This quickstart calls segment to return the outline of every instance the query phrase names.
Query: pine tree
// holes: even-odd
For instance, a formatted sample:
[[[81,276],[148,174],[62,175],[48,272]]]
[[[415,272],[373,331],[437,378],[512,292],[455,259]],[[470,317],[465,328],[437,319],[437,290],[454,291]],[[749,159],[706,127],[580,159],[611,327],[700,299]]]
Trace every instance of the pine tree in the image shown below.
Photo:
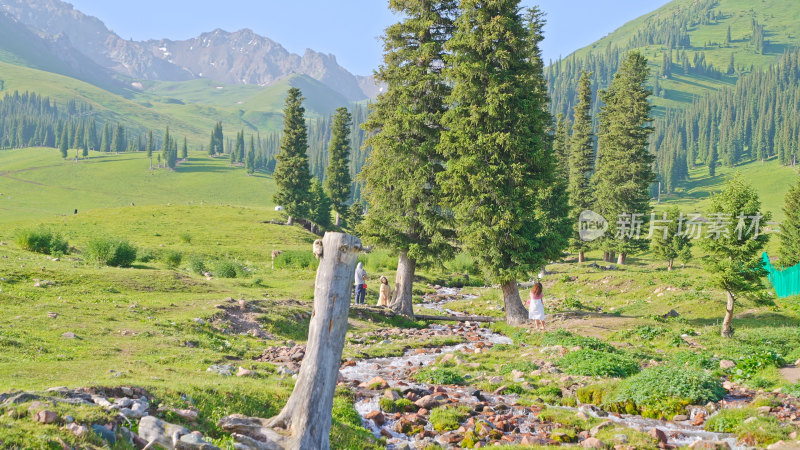
[[[650,188],[656,177],[652,170],[654,158],[648,151],[648,139],[653,130],[651,126],[651,105],[647,102],[651,92],[645,87],[648,76],[647,60],[640,52],[632,51],[622,64],[609,89],[601,94],[604,105],[600,113],[600,124],[598,136],[598,148],[599,158],[593,178],[596,200],[596,211],[609,221],[609,232],[599,243],[605,251],[619,253],[618,264],[624,264],[627,255],[647,248],[649,242],[636,234],[635,224],[637,218],[650,216]],[[624,225],[624,214],[630,219],[628,225]]]
[[[594,166],[595,156],[591,114],[592,102],[591,73],[583,72],[579,82],[578,94],[578,101],[574,113],[574,121],[570,143],[569,166],[569,180],[568,193],[570,209],[570,221],[574,226],[570,242],[571,250],[578,253],[578,262],[585,262],[584,252],[590,249],[589,244],[581,239],[579,233],[579,219],[581,212],[590,209],[594,202],[594,198],[590,183],[590,179]]]
[[[711,222],[719,224],[723,232],[718,235],[710,233],[699,243],[707,255],[704,259],[705,269],[712,274],[711,282],[717,288],[726,292],[727,297],[726,314],[722,324],[722,337],[731,337],[733,333],[732,322],[736,296],[742,293],[756,291],[763,288],[762,279],[766,274],[761,257],[761,253],[769,240],[769,235],[763,233],[760,227],[771,219],[771,214],[762,212],[759,197],[754,188],[746,183],[743,177],[737,173],[734,177],[726,181],[721,192],[711,197],[711,205],[707,214]]]
[[[559,114],[556,123],[556,127],[553,146],[553,150],[556,156],[558,163],[557,165],[559,174],[563,179],[568,180],[569,174],[569,164],[570,138],[569,131],[571,125],[568,118],[565,118],[564,114]]]
[[[729,24],[727,28],[726,41],[726,46],[730,46],[731,42],[732,44],[731,28]]]
[[[800,177],[786,195],[785,202],[783,210],[785,214],[786,218],[781,225],[781,231],[780,235],[781,241],[780,252],[780,263],[785,267],[792,267],[800,263]]]
[[[246,163],[246,170],[248,174],[253,174],[255,171],[256,159],[255,140],[253,136],[251,135],[250,143],[249,148],[247,152]]]
[[[656,214],[650,224],[651,246],[654,255],[658,258],[666,261],[668,271],[672,271],[675,259],[679,259],[685,263],[691,260],[692,241],[690,237],[683,234],[679,228],[679,221],[681,214],[677,207],[672,207],[660,215]]]
[[[309,193],[311,178],[307,155],[308,139],[307,129],[304,116],[305,109],[302,105],[303,99],[301,91],[297,88],[290,88],[285,102],[284,115],[284,128],[281,140],[280,153],[276,156],[277,162],[274,177],[278,190],[273,197],[275,203],[282,206],[288,215],[288,225],[293,224],[293,218],[307,218],[311,208]]]
[[[111,152],[111,130],[107,121],[104,125],[102,134],[101,147],[102,152]]]
[[[352,125],[352,116],[346,108],[342,107],[337,109],[334,117],[330,143],[328,147],[329,151],[328,166],[325,172],[325,180],[324,185],[326,193],[331,200],[336,214],[335,226],[341,226],[340,216],[346,212],[346,204],[350,198],[352,181],[349,168],[350,146],[350,129]]]
[[[552,150],[552,140],[548,132],[553,120],[548,111],[547,88],[539,46],[542,39],[543,15],[536,7],[521,15],[519,1],[475,0],[461,2],[462,15],[456,20],[456,30],[447,45],[451,67],[447,72],[454,85],[449,101],[450,108],[444,115],[441,148],[447,162],[445,170],[439,178],[458,223],[459,239],[464,249],[474,257],[488,278],[502,286],[507,323],[516,325],[527,320],[527,312],[521,301],[517,281],[539,271],[550,261],[559,257],[566,246],[570,230],[565,182],[558,177],[558,161]]]
[[[169,127],[167,125],[162,146],[162,159],[164,160],[166,167],[170,167],[169,164],[172,141],[169,131]]]
[[[310,220],[315,224],[324,229],[328,228],[331,224],[331,210],[332,204],[331,200],[325,192],[322,185],[317,178],[313,178],[311,182],[310,192],[311,202]]]
[[[62,158],[67,158],[68,152],[69,140],[68,127],[64,125],[61,135],[59,139],[59,147]]]
[[[401,22],[391,25],[384,34],[384,60],[375,78],[387,85],[387,90],[379,96],[363,128],[372,134],[366,143],[373,148],[361,174],[364,184],[363,195],[369,206],[366,216],[359,226],[364,207],[356,200],[348,212],[348,225],[355,227],[365,240],[396,251],[399,255],[394,294],[390,307],[400,314],[413,317],[412,288],[416,266],[436,259],[445,260],[454,253],[452,225],[441,205],[441,193],[436,173],[442,170],[441,157],[437,149],[442,128],[440,122],[450,88],[443,75],[444,45],[452,34],[457,0],[409,0],[402,2],[390,2],[390,9],[404,18]],[[343,195],[336,199],[341,202]]]
[[[186,136],[184,138],[182,147],[181,152],[181,159],[186,160],[188,159],[188,144]]]
[[[236,162],[240,163],[244,163],[245,155],[245,145],[244,130],[241,130],[237,138],[237,145],[239,149],[236,153],[237,158]]]
[[[152,159],[152,155],[155,147],[155,144],[153,138],[153,134],[152,130],[148,130],[147,145],[146,149],[147,153],[147,158]]]

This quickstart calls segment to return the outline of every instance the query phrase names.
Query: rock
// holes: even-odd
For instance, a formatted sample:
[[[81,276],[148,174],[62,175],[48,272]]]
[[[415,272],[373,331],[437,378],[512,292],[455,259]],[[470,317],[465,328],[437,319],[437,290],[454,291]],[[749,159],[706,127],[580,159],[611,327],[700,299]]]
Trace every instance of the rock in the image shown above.
[[[116,442],[116,434],[111,430],[101,425],[96,424],[92,425],[92,429],[98,436],[113,446]]]
[[[366,419],[371,420],[378,426],[382,426],[385,422],[385,418],[383,414],[379,411],[373,411],[369,413],[368,413],[363,417]]]
[[[428,395],[421,398],[415,402],[415,405],[421,408],[430,410],[438,406],[439,406],[439,402],[432,395]]]
[[[396,401],[403,397],[395,390],[391,389],[387,389],[384,393],[384,397],[393,401]]]
[[[83,438],[87,436],[89,431],[86,426],[79,425],[75,423],[69,423],[66,427],[67,430],[72,433],[79,438]]]
[[[126,408],[130,407],[133,403],[133,400],[129,398],[125,397],[121,398],[115,399],[114,406],[118,406],[120,408]]]
[[[629,440],[628,436],[624,434],[615,434],[614,436],[614,440],[619,443],[624,444],[628,442]]]
[[[762,407],[758,407],[757,409],[758,413],[763,415],[768,414],[772,411],[772,408],[769,406],[760,406]]]
[[[109,408],[113,405],[104,397],[96,395],[92,395],[91,400],[96,404],[103,407]]]
[[[365,387],[372,389],[381,390],[387,389],[389,386],[388,382],[384,378],[377,376],[367,382]]]
[[[648,433],[649,435],[655,439],[657,439],[660,443],[665,444],[668,442],[668,438],[665,432],[657,428],[652,428]]]
[[[735,388],[735,386],[732,382],[728,381],[724,381],[723,384],[723,388],[730,391],[731,390]]]
[[[695,426],[700,426],[704,423],[706,419],[706,415],[705,413],[701,411],[701,412],[697,413],[692,421],[692,425]]]
[[[52,312],[48,312],[47,314],[48,318],[55,319],[58,317],[58,313]]]
[[[34,420],[39,423],[46,424],[51,424],[55,422],[58,418],[57,413],[49,410],[43,410],[36,413],[34,417]]]
[[[202,435],[198,432],[193,432],[181,436],[174,448],[177,450],[219,450],[219,448],[209,443],[202,439]]]
[[[186,409],[171,409],[171,411],[180,417],[188,421],[195,421],[198,415],[197,411]]]
[[[688,447],[689,449],[696,450],[702,449],[703,450],[730,450],[730,445],[723,441],[707,441],[697,440]]]
[[[62,334],[62,338],[69,339],[75,339],[76,337],[75,333],[71,332],[66,332]]]
[[[662,317],[667,318],[675,318],[680,317],[680,314],[675,310],[673,309],[668,312],[668,313],[663,315]]]
[[[589,438],[584,440],[580,445],[584,448],[601,449],[605,449],[605,445],[603,442],[596,438],[592,437]]]
[[[605,421],[595,426],[595,427],[591,428],[589,432],[590,436],[595,436],[602,430],[609,427],[613,426],[613,422],[611,421]]]
[[[277,370],[276,372],[283,377],[290,376],[294,375],[296,372],[286,366],[280,366]]]
[[[590,418],[586,413],[582,411],[578,411],[575,415],[578,419],[586,421],[589,421],[590,419]]]
[[[69,415],[68,415],[64,417],[64,420],[65,424],[71,424],[75,421],[73,416]]]
[[[686,421],[689,420],[689,416],[688,415],[680,414],[679,415],[675,415],[673,418],[673,421],[678,422]]]
[[[243,367],[239,367],[238,371],[236,375],[238,377],[253,376],[254,372]]]
[[[207,370],[207,372],[211,372],[216,373],[222,376],[232,376],[235,367],[232,365],[215,365],[210,366]]]
[[[735,361],[730,360],[721,360],[719,363],[720,368],[726,370],[733,369],[736,365]]]
[[[785,442],[781,440],[774,443],[766,447],[769,450],[787,450],[796,449],[800,448],[800,443]]]
[[[166,448],[174,448],[173,436],[177,434],[179,436],[190,434],[189,430],[181,426],[168,423],[152,416],[145,416],[140,420],[138,433],[141,438],[148,442],[153,442]]]
[[[511,375],[513,376],[512,377],[515,381],[520,380],[524,377],[524,373],[518,370],[512,370]]]

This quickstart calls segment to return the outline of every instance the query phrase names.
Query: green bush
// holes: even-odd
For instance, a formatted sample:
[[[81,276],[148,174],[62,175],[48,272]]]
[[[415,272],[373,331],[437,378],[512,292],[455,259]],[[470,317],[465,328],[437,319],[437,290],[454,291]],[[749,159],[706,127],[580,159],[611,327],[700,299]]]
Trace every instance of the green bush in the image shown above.
[[[311,251],[285,251],[277,256],[274,261],[274,267],[277,269],[316,269],[319,263]]]
[[[731,378],[737,381],[750,380],[757,374],[768,367],[782,367],[787,363],[781,354],[768,350],[763,350],[758,352],[753,353],[742,358],[738,361]]]
[[[640,413],[647,417],[667,417],[684,412],[687,405],[692,404],[702,404],[718,401],[723,398],[726,392],[719,378],[694,368],[667,366],[657,366],[645,370],[621,382],[613,394],[605,400],[605,406],[615,412]]]
[[[522,372],[526,374],[535,370],[539,368],[536,364],[528,361],[521,361],[502,365],[499,371],[500,375],[505,375],[509,374],[513,371],[518,371]]]
[[[398,259],[394,254],[384,251],[377,250],[360,256],[359,261],[363,263],[365,268],[371,271],[395,271],[397,268]]]
[[[579,346],[585,349],[591,349],[604,352],[613,353],[617,351],[614,347],[596,338],[580,336],[562,329],[546,333],[542,339],[541,346],[553,346],[560,345],[569,348]]]
[[[417,381],[425,383],[441,385],[460,385],[465,383],[464,377],[454,370],[447,368],[439,368],[434,367],[430,368],[425,368],[420,370],[413,375],[413,378]]]
[[[757,417],[758,413],[755,408],[747,407],[739,408],[723,409],[709,418],[706,422],[704,426],[707,431],[719,433],[734,433],[745,420],[751,417]]]
[[[736,434],[740,442],[753,446],[762,447],[787,438],[794,428],[782,424],[773,416],[762,417],[755,408],[751,407],[724,409],[709,418],[705,424],[705,429],[712,432],[723,433],[732,433]]]
[[[137,249],[127,241],[108,238],[95,238],[88,243],[87,250],[87,257],[91,260],[100,265],[104,265],[116,267],[130,267],[136,261]]]
[[[584,404],[591,404],[599,406],[603,404],[608,397],[614,392],[619,383],[614,380],[610,380],[595,384],[587,385],[578,389],[576,394],[579,401]]]
[[[444,263],[444,267],[449,271],[454,273],[474,275],[481,275],[480,269],[474,259],[468,253],[459,253],[451,260]]]
[[[68,243],[61,235],[50,230],[41,228],[37,229],[24,229],[16,232],[15,241],[18,246],[23,249],[32,252],[49,255],[54,254],[64,254],[68,253]]]
[[[184,232],[179,235],[179,239],[184,243],[189,244],[192,242],[192,237],[190,233]]]
[[[676,352],[672,359],[672,363],[676,366],[696,367],[694,368],[713,370],[719,367],[719,358],[716,358],[704,352],[686,351]]]
[[[466,420],[469,414],[469,408],[465,406],[451,407],[447,406],[443,406],[432,409],[430,417],[430,421],[436,431],[450,431],[458,429],[462,421]]]
[[[201,257],[197,256],[193,256],[188,260],[190,270],[195,273],[201,275],[202,275],[208,271],[206,267],[205,262]]]
[[[137,260],[140,262],[144,263],[148,263],[156,259],[156,256],[151,250],[147,249],[140,249],[137,253]]]
[[[234,278],[246,276],[246,273],[242,265],[234,261],[222,259],[215,262],[213,270],[214,275],[220,278]]]
[[[162,260],[168,267],[173,269],[179,266],[183,259],[183,255],[180,251],[174,250],[165,250],[162,255]]]
[[[565,372],[572,375],[598,376],[611,377],[626,377],[639,372],[640,368],[638,363],[631,358],[623,354],[609,353],[585,348],[580,350],[568,353],[556,363]]]

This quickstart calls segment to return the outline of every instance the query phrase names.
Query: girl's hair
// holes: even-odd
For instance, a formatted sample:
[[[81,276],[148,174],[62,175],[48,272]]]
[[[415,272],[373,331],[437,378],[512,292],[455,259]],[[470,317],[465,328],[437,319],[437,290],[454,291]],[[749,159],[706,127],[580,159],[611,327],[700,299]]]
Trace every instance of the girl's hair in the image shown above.
[[[541,283],[537,282],[538,283],[535,283],[531,290],[531,293],[536,297],[538,297],[542,295],[543,287]]]
[[[381,283],[386,284],[388,284],[388,279],[384,276],[383,275],[380,279]]]

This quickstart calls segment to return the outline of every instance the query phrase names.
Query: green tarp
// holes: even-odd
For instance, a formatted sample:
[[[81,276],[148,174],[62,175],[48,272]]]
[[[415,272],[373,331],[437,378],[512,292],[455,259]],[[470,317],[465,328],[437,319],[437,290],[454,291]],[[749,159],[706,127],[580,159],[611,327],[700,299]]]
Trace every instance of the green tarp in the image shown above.
[[[776,293],[779,298],[783,298],[796,295],[800,295],[800,264],[787,269],[781,270],[776,269],[771,263],[767,253],[763,253],[764,266],[768,273],[768,279],[775,289]]]

